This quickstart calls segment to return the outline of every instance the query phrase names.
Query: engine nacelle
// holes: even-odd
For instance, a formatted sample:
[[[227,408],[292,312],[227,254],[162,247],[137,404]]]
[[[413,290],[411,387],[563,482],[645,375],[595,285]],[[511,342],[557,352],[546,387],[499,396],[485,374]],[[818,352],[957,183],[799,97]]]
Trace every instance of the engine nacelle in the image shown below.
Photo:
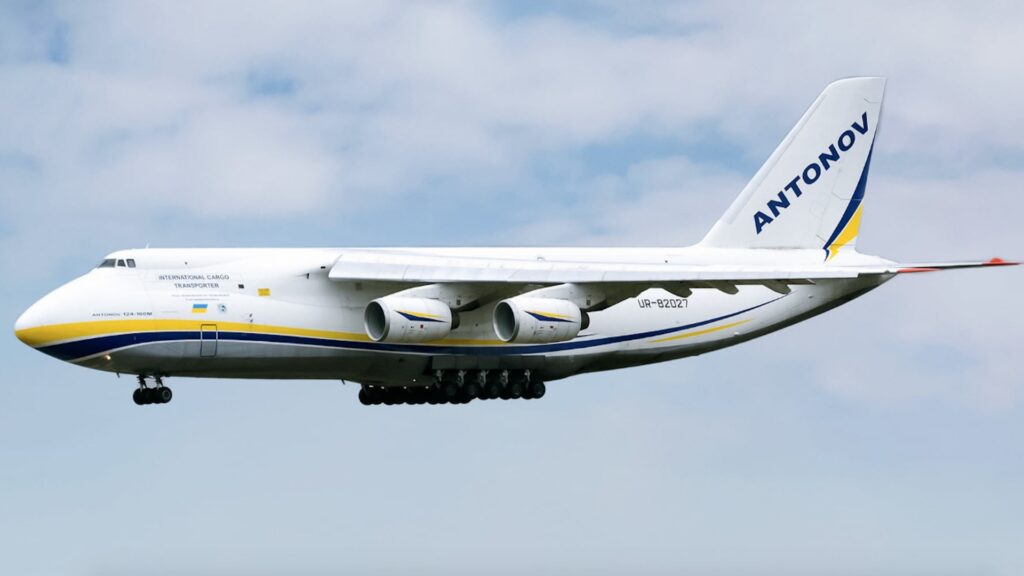
[[[523,296],[504,300],[497,304],[494,311],[493,324],[496,335],[504,342],[531,343],[546,343],[566,341],[573,339],[589,324],[589,317],[570,301],[560,299],[538,298]]]
[[[453,312],[447,305],[435,299],[390,296],[373,300],[367,305],[364,315],[364,324],[367,335],[375,342],[388,342],[405,343],[429,341],[444,338],[457,326],[457,321],[453,322]]]

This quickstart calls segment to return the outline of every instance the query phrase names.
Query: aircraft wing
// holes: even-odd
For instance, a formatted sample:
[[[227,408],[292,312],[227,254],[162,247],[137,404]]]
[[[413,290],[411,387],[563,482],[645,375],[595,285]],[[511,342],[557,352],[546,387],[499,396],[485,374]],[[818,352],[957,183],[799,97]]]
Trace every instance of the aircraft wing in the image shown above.
[[[550,285],[568,283],[695,283],[697,288],[701,283],[754,284],[808,284],[820,279],[853,278],[863,274],[890,274],[932,271],[945,269],[1009,265],[1016,264],[998,259],[972,262],[843,266],[831,264],[811,265],[713,265],[643,264],[624,262],[586,262],[484,257],[378,250],[351,250],[341,254],[328,273],[331,280],[425,284],[467,283],[472,284],[531,284]]]
[[[329,278],[336,281],[373,281],[418,284],[443,283],[494,283],[517,284],[706,282],[722,281],[737,284],[756,284],[773,280],[804,284],[815,279],[857,277],[858,269],[830,266],[762,266],[643,264],[629,263],[556,261],[533,259],[490,258],[379,251],[349,251],[340,256],[329,272]]]
[[[860,271],[832,266],[806,266],[694,265],[617,262],[560,261],[556,260],[457,256],[423,253],[369,250],[345,252],[333,265],[329,277],[338,282],[385,282],[419,284],[450,283],[488,284],[492,283],[515,284],[609,283],[722,281],[737,284],[757,284],[767,280],[794,281],[804,284],[808,280],[828,278],[855,278]]]

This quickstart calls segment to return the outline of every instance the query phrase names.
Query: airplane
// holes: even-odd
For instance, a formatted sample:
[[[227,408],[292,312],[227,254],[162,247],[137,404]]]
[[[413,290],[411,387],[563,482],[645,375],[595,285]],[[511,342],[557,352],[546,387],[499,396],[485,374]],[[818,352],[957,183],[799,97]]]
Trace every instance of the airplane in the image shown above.
[[[827,86],[703,239],[691,247],[623,248],[476,248],[136,249],[112,252],[94,269],[43,297],[16,320],[15,333],[22,342],[58,359],[89,368],[137,377],[132,399],[138,405],[165,404],[174,396],[164,380],[173,377],[276,379],[331,379],[358,383],[361,404],[464,404],[474,400],[542,398],[548,382],[579,374],[655,363],[706,353],[760,337],[845,304],[900,274],[1018,264],[999,259],[946,263],[901,263],[857,252],[856,243],[885,86],[883,77],[841,79]]]

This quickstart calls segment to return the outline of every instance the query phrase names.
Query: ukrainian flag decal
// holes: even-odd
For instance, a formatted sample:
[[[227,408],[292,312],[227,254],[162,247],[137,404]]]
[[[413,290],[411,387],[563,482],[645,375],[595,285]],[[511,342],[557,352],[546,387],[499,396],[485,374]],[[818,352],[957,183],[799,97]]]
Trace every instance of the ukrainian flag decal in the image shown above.
[[[197,303],[192,305],[192,314],[203,314],[207,312],[208,308],[208,304],[199,304]]]

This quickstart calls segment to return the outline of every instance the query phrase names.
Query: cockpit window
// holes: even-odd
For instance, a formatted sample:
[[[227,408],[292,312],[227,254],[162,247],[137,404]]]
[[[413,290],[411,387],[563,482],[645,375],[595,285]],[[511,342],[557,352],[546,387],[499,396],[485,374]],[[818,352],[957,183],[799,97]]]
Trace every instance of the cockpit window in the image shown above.
[[[96,268],[136,268],[136,260],[131,258],[127,259],[115,259],[109,258],[103,260]]]

